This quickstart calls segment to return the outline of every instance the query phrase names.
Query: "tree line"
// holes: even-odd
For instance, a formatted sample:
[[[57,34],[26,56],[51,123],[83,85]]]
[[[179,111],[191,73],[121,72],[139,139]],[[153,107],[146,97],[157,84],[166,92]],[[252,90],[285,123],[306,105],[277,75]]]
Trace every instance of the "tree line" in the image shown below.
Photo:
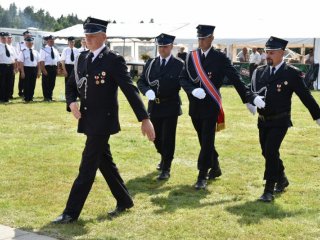
[[[66,16],[61,15],[57,20],[52,16],[51,16],[49,12],[43,9],[35,10],[34,7],[30,6],[25,7],[23,10],[19,9],[18,8],[15,3],[11,3],[8,9],[4,9],[0,4],[0,27],[11,28],[25,29],[29,27],[34,27],[42,30],[49,31],[56,31],[72,26],[76,24],[83,23],[83,20],[79,19],[76,14],[69,14]]]

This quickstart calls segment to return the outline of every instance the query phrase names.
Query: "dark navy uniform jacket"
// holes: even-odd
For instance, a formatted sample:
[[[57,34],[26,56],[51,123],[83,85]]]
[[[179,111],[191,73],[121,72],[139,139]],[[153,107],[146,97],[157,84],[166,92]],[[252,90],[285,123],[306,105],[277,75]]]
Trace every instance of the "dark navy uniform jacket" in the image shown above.
[[[215,50],[214,48],[211,48],[206,57],[202,65],[210,80],[218,91],[222,85],[224,77],[227,76],[232,83],[235,87],[243,102],[247,102],[251,93],[242,81],[239,74],[225,54]],[[206,93],[206,97],[200,100],[192,95],[191,92],[196,88],[202,87],[206,91],[204,87],[200,82],[193,82],[190,78],[197,79],[197,74],[194,65],[191,58],[191,54],[189,54],[186,59],[185,66],[181,74],[180,79],[180,83],[183,88],[186,92],[188,96],[190,104],[189,105],[189,116],[196,118],[206,118],[211,117],[218,116],[219,110],[217,105],[207,91]],[[199,54],[201,57],[201,50],[198,48]],[[189,70],[189,75],[187,70],[187,69]],[[222,102],[223,104],[223,97]]]
[[[82,52],[79,57],[75,70],[78,75],[78,80],[76,80],[75,71],[67,82],[66,95],[67,106],[76,101],[78,94],[80,94],[81,105],[80,109],[81,113],[81,117],[78,124],[78,132],[88,135],[103,135],[114,134],[120,131],[118,111],[118,86],[125,95],[139,121],[148,118],[148,115],[141,99],[137,88],[133,83],[131,78],[127,70],[127,66],[123,57],[105,47],[87,69],[87,63],[88,51]]]
[[[167,63],[162,71],[160,69],[160,57],[157,57],[148,61],[145,66],[137,84],[140,91],[145,95],[146,92],[151,89],[155,92],[156,96],[159,100],[159,102],[155,101],[149,101],[148,106],[148,111],[151,117],[164,117],[182,115],[181,106],[181,101],[179,96],[180,84],[179,80],[179,76],[183,67],[183,62],[179,59],[173,56],[171,56]],[[150,74],[148,75],[148,69],[151,63],[152,61],[152,65],[150,69]],[[150,78],[148,83],[148,76]]]
[[[292,126],[290,114],[291,112],[291,100],[293,92],[295,92],[311,114],[313,119],[315,120],[320,118],[320,110],[318,105],[303,81],[302,75],[300,70],[293,66],[289,65],[284,62],[276,72],[274,76],[270,77],[270,67],[267,65],[261,66],[257,68],[252,80],[252,86],[253,91],[257,92],[260,90],[264,90],[258,95],[265,96],[266,107],[262,109],[258,109],[258,113],[266,118],[270,117],[279,116],[284,113],[288,113],[286,117],[284,117],[263,121],[259,120],[259,125],[270,126],[285,126],[289,127]]]

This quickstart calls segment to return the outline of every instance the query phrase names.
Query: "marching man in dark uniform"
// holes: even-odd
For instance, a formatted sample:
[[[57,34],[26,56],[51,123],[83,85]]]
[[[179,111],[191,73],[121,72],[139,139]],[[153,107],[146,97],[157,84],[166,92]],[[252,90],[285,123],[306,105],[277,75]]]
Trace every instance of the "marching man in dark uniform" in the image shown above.
[[[247,100],[252,95],[241,80],[240,76],[236,69],[232,66],[230,60],[222,53],[214,49],[211,45],[214,38],[213,33],[215,27],[208,25],[199,25],[197,28],[199,49],[190,52],[186,58],[185,67],[181,74],[180,79],[181,85],[188,95],[189,103],[189,113],[194,127],[197,132],[199,141],[201,148],[198,159],[198,167],[199,173],[197,181],[195,185],[195,189],[204,189],[206,185],[207,174],[210,179],[214,179],[222,175],[221,170],[219,165],[218,156],[214,143],[216,130],[224,129],[224,114],[219,90],[222,85],[224,76],[227,76],[235,87],[243,102],[247,102]],[[261,97],[255,95],[254,104],[260,108],[264,106],[264,102]]]
[[[156,39],[158,46],[159,56],[148,61],[145,66],[142,74],[138,82],[138,89],[149,99],[148,108],[148,112],[155,129],[156,137],[154,143],[157,150],[161,156],[161,160],[158,169],[162,171],[157,179],[161,180],[169,179],[170,175],[171,164],[174,156],[176,131],[178,116],[182,114],[181,107],[180,108],[181,102],[179,95],[180,85],[179,80],[179,76],[183,67],[183,62],[179,59],[174,57],[171,53],[175,37],[167,34],[160,34]]]
[[[258,109],[259,116],[258,121],[259,136],[262,153],[266,162],[265,167],[264,178],[266,181],[264,192],[258,200],[270,203],[274,198],[274,192],[281,193],[290,184],[285,174],[283,162],[280,158],[279,148],[287,132],[288,128],[292,126],[291,117],[291,98],[294,91],[303,103],[308,109],[314,120],[320,125],[320,110],[318,105],[305,85],[300,71],[296,68],[285,63],[283,59],[285,49],[288,41],[274,37],[270,37],[266,44],[267,64],[257,68],[253,74],[252,79],[251,88],[253,92],[258,94],[264,98],[266,104],[264,108]],[[247,104],[250,111],[254,114],[256,110],[254,106]]]
[[[98,168],[100,170],[117,202],[115,210],[107,214],[111,217],[115,216],[134,206],[133,202],[113,160],[108,142],[111,135],[120,131],[120,127],[118,115],[118,87],[120,87],[130,104],[138,120],[142,122],[141,128],[143,135],[147,134],[149,140],[153,141],[155,137],[154,130],[139,94],[137,87],[135,87],[129,74],[127,68],[124,58],[118,54],[108,49],[105,44],[106,38],[106,29],[108,22],[106,21],[88,17],[83,26],[89,51],[82,52],[76,61],[74,72],[68,80],[67,87],[66,101],[76,119],[79,119],[78,132],[83,133],[87,136],[86,144],[82,157],[79,173],[73,185],[63,214],[53,221],[53,223],[69,223],[77,220],[92,186]],[[81,105],[79,110],[77,99],[78,94],[80,94]]]

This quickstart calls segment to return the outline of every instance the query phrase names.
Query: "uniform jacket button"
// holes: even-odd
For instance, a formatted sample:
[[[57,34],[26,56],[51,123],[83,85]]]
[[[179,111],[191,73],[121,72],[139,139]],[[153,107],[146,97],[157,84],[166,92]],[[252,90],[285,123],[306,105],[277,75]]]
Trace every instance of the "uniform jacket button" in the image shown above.
[[[107,116],[110,116],[112,114],[109,112],[108,111]]]
[[[87,107],[84,107],[84,110],[87,110]]]

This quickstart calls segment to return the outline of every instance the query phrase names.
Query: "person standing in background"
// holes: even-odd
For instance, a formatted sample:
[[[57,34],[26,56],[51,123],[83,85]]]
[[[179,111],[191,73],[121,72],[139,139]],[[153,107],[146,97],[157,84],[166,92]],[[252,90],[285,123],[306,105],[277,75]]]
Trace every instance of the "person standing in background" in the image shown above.
[[[40,66],[42,73],[42,88],[44,100],[49,102],[54,101],[52,97],[56,79],[57,73],[57,67],[58,63],[60,60],[60,55],[58,51],[54,46],[54,36],[51,35],[44,38],[46,39],[47,45],[40,50]]]
[[[28,103],[33,101],[34,92],[36,84],[36,79],[39,78],[41,73],[39,64],[40,60],[40,56],[37,50],[33,49],[33,44],[34,38],[32,37],[26,37],[25,40],[26,48],[22,51],[20,53],[18,59],[20,72],[21,74],[21,79],[23,80],[24,86],[24,99],[25,103]]]
[[[79,51],[78,49],[74,47],[75,43],[75,38],[73,37],[68,37],[68,47],[64,48],[61,55],[61,62],[63,73],[65,77],[65,91],[66,89],[66,85],[68,80],[72,73],[74,69],[75,60],[76,60],[79,55]]]

